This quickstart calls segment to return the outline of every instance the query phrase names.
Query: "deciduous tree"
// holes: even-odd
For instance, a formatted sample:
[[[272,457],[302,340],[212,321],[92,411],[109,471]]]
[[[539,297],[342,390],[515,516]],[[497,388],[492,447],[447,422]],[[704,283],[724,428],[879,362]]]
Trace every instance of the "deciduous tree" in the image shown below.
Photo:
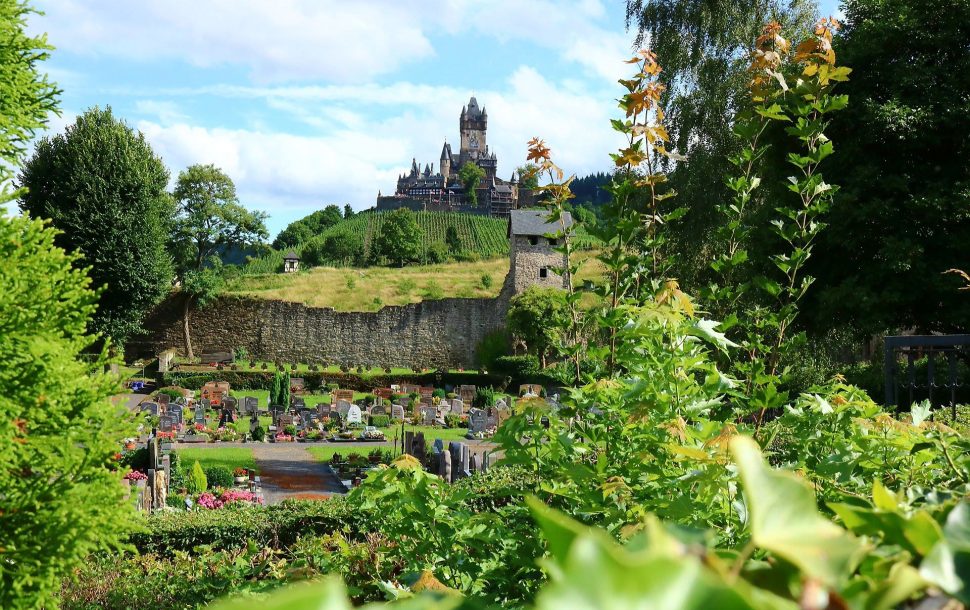
[[[110,109],[92,108],[84,113],[63,133],[41,140],[20,173],[20,184],[28,190],[21,195],[20,208],[33,217],[51,219],[53,226],[61,232],[55,240],[60,247],[80,253],[77,265],[88,268],[95,285],[107,287],[100,293],[99,307],[91,322],[91,328],[120,344],[140,329],[143,316],[171,289],[172,267],[166,244],[171,225],[173,209],[171,198],[166,192],[169,172],[142,135],[115,117]]]
[[[548,355],[559,340],[568,315],[563,291],[553,288],[544,288],[533,286],[511,299],[507,317],[508,328],[513,337],[521,340],[526,344],[528,351],[538,357],[544,369]]]
[[[467,162],[459,169],[458,177],[465,190],[466,195],[470,203],[475,206],[478,206],[477,189],[481,181],[485,176],[484,170],[474,163]]]
[[[392,264],[400,266],[419,260],[423,237],[423,231],[417,223],[412,212],[405,208],[399,208],[387,214],[373,246],[373,254],[380,258],[385,258]]]

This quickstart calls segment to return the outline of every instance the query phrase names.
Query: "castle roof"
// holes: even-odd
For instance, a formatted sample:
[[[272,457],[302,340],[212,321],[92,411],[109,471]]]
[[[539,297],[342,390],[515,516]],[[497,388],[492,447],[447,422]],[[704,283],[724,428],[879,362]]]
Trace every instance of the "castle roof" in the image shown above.
[[[510,215],[510,235],[533,235],[540,236],[557,233],[561,228],[559,221],[553,222],[548,221],[549,213],[545,210],[511,210]],[[573,221],[570,212],[563,212],[563,223],[567,229],[573,226]]]
[[[296,260],[296,261],[300,260],[299,256],[294,252],[296,251],[291,250],[284,256],[284,260]]]
[[[469,118],[477,118],[483,115],[483,111],[479,107],[476,98],[472,96],[467,106],[467,111],[466,116]]]

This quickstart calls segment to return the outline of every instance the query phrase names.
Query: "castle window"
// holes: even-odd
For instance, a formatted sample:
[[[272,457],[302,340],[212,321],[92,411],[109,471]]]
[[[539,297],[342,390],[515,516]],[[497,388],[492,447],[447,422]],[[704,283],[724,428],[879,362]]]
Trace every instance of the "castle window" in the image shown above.
[[[538,245],[538,237],[536,236],[529,236],[529,241],[530,245],[534,245],[532,246]]]
[[[548,241],[550,246],[557,246],[558,244],[558,240],[555,238],[549,238]]]
[[[544,267],[541,267],[539,271],[539,278],[544,279],[548,277],[548,268]]]

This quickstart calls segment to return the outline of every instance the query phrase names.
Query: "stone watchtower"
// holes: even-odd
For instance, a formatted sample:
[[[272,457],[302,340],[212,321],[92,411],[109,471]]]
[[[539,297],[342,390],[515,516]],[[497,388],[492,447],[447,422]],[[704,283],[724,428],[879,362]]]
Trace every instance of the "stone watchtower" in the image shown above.
[[[460,117],[460,144],[458,169],[467,161],[476,161],[487,154],[486,136],[487,124],[487,114],[484,108],[480,109],[474,95],[466,107],[463,107]]]
[[[561,230],[559,221],[548,222],[548,213],[544,210],[511,210],[509,228],[510,252],[510,268],[509,277],[514,294],[519,294],[532,285],[548,287],[564,288],[564,278],[552,270],[565,267],[565,256],[553,249],[560,245],[559,239],[551,236]],[[572,219],[568,212],[563,217],[567,229],[573,226]]]

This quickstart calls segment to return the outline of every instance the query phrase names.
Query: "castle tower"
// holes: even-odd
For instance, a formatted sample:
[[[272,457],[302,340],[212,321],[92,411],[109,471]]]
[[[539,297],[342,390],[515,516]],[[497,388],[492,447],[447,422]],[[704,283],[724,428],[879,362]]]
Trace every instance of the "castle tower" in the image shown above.
[[[446,182],[451,172],[451,149],[449,144],[445,142],[442,149],[440,160],[440,169],[441,175],[445,178]]]
[[[513,294],[519,294],[534,285],[549,287],[564,288],[564,278],[553,270],[565,267],[565,255],[556,251],[558,239],[549,236],[557,233],[561,229],[559,222],[549,222],[547,218],[548,213],[543,210],[511,210],[509,226],[510,254],[510,268],[509,277],[513,290]],[[565,212],[562,219],[568,231],[573,224],[570,213]]]
[[[487,114],[484,109],[479,108],[476,98],[472,95],[467,107],[463,107],[460,119],[460,133],[461,137],[459,158],[461,164],[470,160],[477,160],[480,156],[484,156],[487,149],[486,137],[487,121]]]

